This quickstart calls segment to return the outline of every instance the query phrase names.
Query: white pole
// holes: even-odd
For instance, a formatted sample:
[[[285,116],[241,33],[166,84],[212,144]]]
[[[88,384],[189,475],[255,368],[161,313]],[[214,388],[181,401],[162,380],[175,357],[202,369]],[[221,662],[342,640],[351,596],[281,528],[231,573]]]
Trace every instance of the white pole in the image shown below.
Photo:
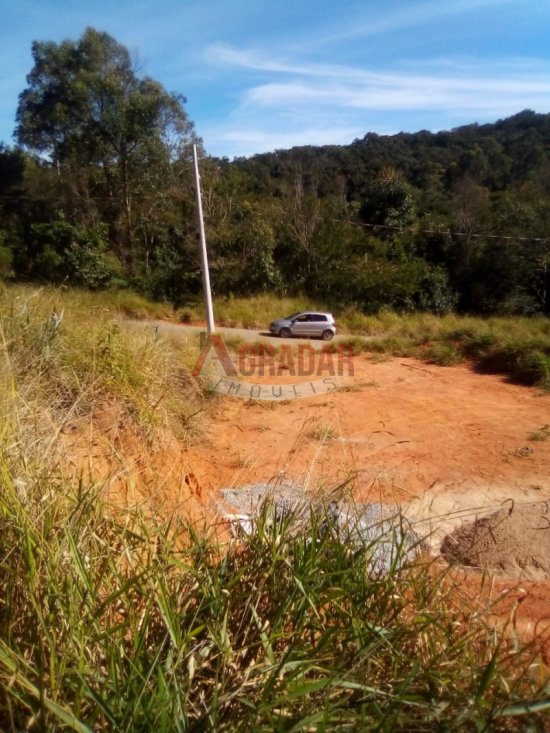
[[[202,276],[207,324],[207,331],[209,335],[215,332],[214,318],[210,282],[208,262],[206,241],[203,217],[199,169],[196,145],[193,143],[193,151],[195,175],[197,207],[200,237],[200,248]]]

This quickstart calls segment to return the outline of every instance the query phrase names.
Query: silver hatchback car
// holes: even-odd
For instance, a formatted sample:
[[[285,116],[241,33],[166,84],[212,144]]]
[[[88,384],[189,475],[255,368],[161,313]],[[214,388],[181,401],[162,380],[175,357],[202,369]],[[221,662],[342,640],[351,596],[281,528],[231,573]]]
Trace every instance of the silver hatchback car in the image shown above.
[[[295,313],[287,317],[273,321],[270,325],[270,333],[286,338],[291,336],[302,337],[318,337],[328,341],[332,339],[336,333],[336,325],[332,314],[326,313],[304,311]]]

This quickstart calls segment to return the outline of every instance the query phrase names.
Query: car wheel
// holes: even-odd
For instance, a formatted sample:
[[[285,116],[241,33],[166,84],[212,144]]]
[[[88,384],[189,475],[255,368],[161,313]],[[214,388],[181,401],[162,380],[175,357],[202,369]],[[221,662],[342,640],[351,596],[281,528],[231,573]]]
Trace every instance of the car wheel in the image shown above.
[[[329,330],[325,330],[322,335],[322,339],[326,341],[330,341],[333,338],[334,334],[333,332]]]
[[[289,328],[285,327],[286,328],[282,328],[279,333],[279,336],[283,338],[287,338],[291,336],[291,332]]]

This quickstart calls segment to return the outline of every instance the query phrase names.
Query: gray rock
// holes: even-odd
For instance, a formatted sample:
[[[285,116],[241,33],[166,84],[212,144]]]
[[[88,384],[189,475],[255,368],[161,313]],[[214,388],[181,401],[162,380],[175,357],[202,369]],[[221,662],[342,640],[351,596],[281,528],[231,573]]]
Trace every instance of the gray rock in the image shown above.
[[[413,560],[424,547],[421,538],[413,529],[410,522],[403,517],[398,507],[377,503],[365,503],[331,502],[325,505],[318,496],[311,496],[295,483],[288,481],[281,481],[273,484],[261,483],[244,486],[238,489],[222,489],[220,493],[222,500],[218,506],[218,511],[229,522],[234,534],[253,532],[254,524],[264,507],[272,510],[275,522],[289,516],[295,532],[309,530],[313,516],[317,516],[325,531],[334,533],[340,541],[351,548],[365,550],[369,559],[369,574],[376,576],[388,574],[392,568],[399,569],[407,562]]]
[[[339,503],[328,507],[333,519],[335,531],[341,542],[352,547],[366,549],[370,559],[370,573],[376,575],[388,574],[392,568],[399,569],[408,561],[412,561],[423,548],[422,538],[413,530],[410,522],[402,516],[399,508],[379,503],[361,503],[353,504]]]

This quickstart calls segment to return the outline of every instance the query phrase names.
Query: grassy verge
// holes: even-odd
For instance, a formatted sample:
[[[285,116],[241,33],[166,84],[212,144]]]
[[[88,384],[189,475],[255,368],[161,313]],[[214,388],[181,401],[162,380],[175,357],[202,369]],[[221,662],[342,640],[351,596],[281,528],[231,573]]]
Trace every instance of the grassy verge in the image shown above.
[[[428,314],[396,314],[390,311],[382,311],[377,315],[365,315],[353,307],[334,312],[340,333],[344,335],[344,343],[358,353],[365,351],[398,356],[414,356],[442,366],[452,365],[468,360],[481,371],[505,374],[516,382],[550,389],[550,319],[510,317],[477,318],[452,314],[441,317]],[[203,319],[203,305],[197,300],[176,311],[170,306],[151,302],[129,291],[94,293],[79,291],[60,292],[44,289],[38,297],[35,289],[5,286],[0,293],[0,304],[4,307],[12,300],[29,303],[31,307],[47,314],[47,303],[54,309],[64,302],[68,321],[74,326],[77,317],[97,328],[97,324],[103,324],[104,352],[118,339],[115,326],[110,334],[105,331],[106,323],[119,318],[175,320],[181,322],[197,322]],[[248,298],[217,298],[214,304],[216,321],[219,326],[261,329],[267,327],[272,319],[307,308],[327,310],[326,306],[300,298],[280,298],[265,294]],[[177,339],[168,340],[170,349],[178,349]],[[191,366],[188,355],[180,355],[180,360]],[[102,335],[96,332],[96,342],[101,341]]]
[[[382,313],[375,317],[364,317],[362,335],[370,337],[364,340],[361,335],[345,336],[342,343],[352,349],[354,353],[370,352],[399,356],[412,356],[443,366],[455,365],[466,360],[470,362],[481,372],[505,374],[518,383],[550,389],[550,320],[542,318],[492,318],[486,319],[453,315],[438,317],[426,314],[400,315]]]
[[[196,354],[176,339],[160,339],[154,329],[126,329],[120,321],[120,313],[127,313],[126,306],[121,310],[119,296],[72,291],[11,287],[0,290],[0,342],[3,379],[11,382],[11,392],[17,394],[20,409],[41,416],[45,427],[88,416],[100,405],[115,401],[121,405],[139,429],[152,436],[157,429],[165,427],[178,434],[187,429],[189,415],[195,412],[202,398],[189,374]]]

